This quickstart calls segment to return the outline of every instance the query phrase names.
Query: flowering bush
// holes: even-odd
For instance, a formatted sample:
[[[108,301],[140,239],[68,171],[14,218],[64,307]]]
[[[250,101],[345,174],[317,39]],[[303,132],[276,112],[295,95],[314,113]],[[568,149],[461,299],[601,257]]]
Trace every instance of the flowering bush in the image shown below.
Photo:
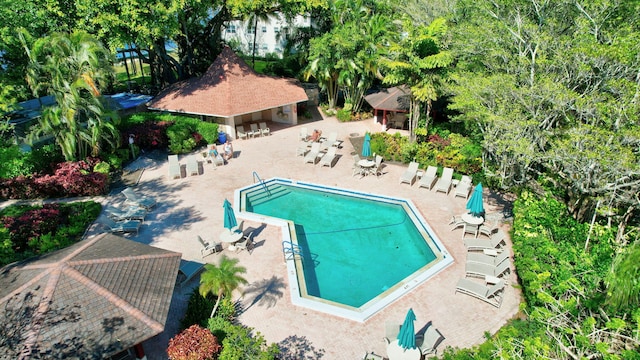
[[[62,225],[66,222],[66,217],[61,213],[59,204],[44,204],[42,208],[29,210],[20,215],[15,217],[9,216],[2,217],[3,226],[8,229],[13,243],[13,249],[17,252],[23,252],[27,247],[28,243],[42,235],[55,232],[59,224]]]
[[[216,355],[220,353],[222,347],[218,342],[216,337],[207,329],[203,328],[198,325],[193,325],[177,335],[169,341],[167,352],[170,360],[204,360],[213,359]]]

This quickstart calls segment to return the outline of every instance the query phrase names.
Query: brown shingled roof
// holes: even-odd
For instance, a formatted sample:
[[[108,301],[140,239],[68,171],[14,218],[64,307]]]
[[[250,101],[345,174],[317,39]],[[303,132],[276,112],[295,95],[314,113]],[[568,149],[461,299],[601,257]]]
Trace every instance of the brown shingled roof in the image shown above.
[[[225,47],[221,53],[203,76],[176,83],[170,86],[157,95],[148,105],[149,109],[184,113],[227,117],[255,112],[308,100],[304,90],[296,80],[279,78],[258,74],[233,52],[229,47]]]
[[[47,255],[12,264],[0,269],[0,338],[0,352],[13,359],[34,358],[96,359],[110,356],[152,337],[164,330],[179,266],[181,254],[138,243],[110,234],[103,234]]]
[[[410,96],[411,92],[409,88],[405,86],[400,86],[381,90],[377,92],[365,96],[365,99],[373,109],[393,111],[408,112],[410,105]]]

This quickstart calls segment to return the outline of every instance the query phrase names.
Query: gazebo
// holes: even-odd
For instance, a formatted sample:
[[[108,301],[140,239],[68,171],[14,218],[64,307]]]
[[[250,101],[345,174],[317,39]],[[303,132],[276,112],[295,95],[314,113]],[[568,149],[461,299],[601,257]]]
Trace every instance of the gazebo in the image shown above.
[[[233,52],[229,47],[225,46],[221,53],[203,76],[175,83],[159,93],[148,105],[149,110],[166,111],[200,116],[201,120],[218,122],[221,126],[221,130],[235,137],[235,126],[245,123],[261,121],[271,121],[294,125],[297,124],[297,103],[309,100],[305,91],[296,79],[287,79],[258,74]]]
[[[407,114],[410,109],[410,89],[406,86],[400,86],[380,90],[365,96],[365,100],[374,110],[374,122],[382,124],[383,130],[385,130],[389,127],[393,127],[403,129],[407,118]]]
[[[138,243],[112,234],[102,234],[49,254],[8,265],[0,270],[0,340],[0,352],[8,358],[17,359],[40,358],[97,359],[108,357],[133,347],[137,359],[145,358],[141,343],[163,331],[168,314],[180,262],[181,254]]]

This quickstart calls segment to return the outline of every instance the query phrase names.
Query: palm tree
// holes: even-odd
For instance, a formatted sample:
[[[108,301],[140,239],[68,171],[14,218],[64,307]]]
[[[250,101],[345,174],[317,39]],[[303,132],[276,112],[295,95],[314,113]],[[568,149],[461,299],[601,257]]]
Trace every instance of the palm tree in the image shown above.
[[[229,258],[223,255],[218,266],[211,264],[205,265],[205,270],[201,276],[199,290],[200,293],[203,297],[208,295],[209,293],[217,295],[217,300],[210,316],[213,317],[221,300],[224,295],[230,296],[234,290],[238,288],[240,284],[248,284],[247,280],[238,274],[246,273],[246,268],[241,266],[237,266],[239,260]]]
[[[105,83],[113,71],[108,50],[92,36],[85,32],[79,31],[70,34],[56,33],[35,41],[30,48],[26,46],[24,34],[21,38],[30,61],[27,71],[27,80],[36,98],[42,93],[50,94],[55,97],[56,105],[44,112],[39,124],[39,128],[31,135],[31,140],[46,133],[53,135],[56,142],[61,149],[66,160],[75,160],[90,155],[97,156],[103,143],[113,148],[118,147],[119,135],[105,112],[101,99],[100,87]]]

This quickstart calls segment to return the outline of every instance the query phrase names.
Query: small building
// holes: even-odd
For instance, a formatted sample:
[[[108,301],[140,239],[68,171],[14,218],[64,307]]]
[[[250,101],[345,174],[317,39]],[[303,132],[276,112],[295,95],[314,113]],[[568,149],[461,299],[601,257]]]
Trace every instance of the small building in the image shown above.
[[[405,129],[407,114],[410,110],[410,98],[411,90],[405,86],[400,86],[379,90],[371,93],[365,96],[365,100],[374,110],[374,122],[382,124],[383,131],[389,128]]]
[[[270,121],[293,125],[297,124],[297,104],[308,100],[305,90],[297,80],[276,77],[258,74],[228,47],[224,47],[221,53],[207,71],[200,77],[190,79],[170,85],[147,104],[149,110],[164,111],[197,116],[204,121],[217,122],[220,126],[220,130],[236,138],[236,126],[261,121]]]

